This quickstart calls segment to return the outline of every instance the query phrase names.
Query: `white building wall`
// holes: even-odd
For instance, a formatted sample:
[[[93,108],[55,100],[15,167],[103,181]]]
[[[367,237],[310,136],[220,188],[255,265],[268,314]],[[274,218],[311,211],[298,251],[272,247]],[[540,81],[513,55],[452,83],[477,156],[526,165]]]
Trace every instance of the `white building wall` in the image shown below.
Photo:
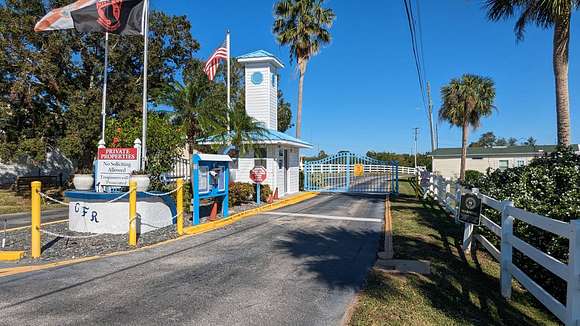
[[[253,183],[249,176],[250,172],[255,166],[254,152],[252,150],[247,153],[238,159],[238,165],[236,170],[231,174],[235,175],[235,182]],[[272,158],[273,148],[275,146],[268,146],[267,149],[268,157],[266,160],[268,176],[264,183],[270,186],[274,190],[277,184],[276,180],[276,176],[277,162]]]
[[[277,187],[280,196],[299,192],[299,148],[288,148],[280,147],[281,150],[288,149],[288,193],[284,192],[284,157],[279,155],[279,149],[277,145],[271,145],[266,147],[268,156],[267,161],[267,167],[268,175],[267,180],[263,183],[270,186],[273,192]],[[248,183],[253,183],[249,177],[249,173],[255,166],[254,152],[253,150],[238,158],[237,169],[232,168],[232,181]],[[278,160],[281,160],[282,168],[278,165]]]
[[[270,128],[276,130],[278,125],[277,118],[278,101],[277,96],[278,90],[277,92],[278,83],[276,74],[276,70],[274,67],[270,67],[269,80],[268,82],[270,91],[270,105],[269,109],[270,113]]]
[[[289,153],[289,169],[288,174],[289,172],[288,181],[289,179],[288,193],[291,194],[299,192],[299,149],[293,148]]]
[[[285,180],[284,158],[283,153],[286,148],[282,147],[278,148],[280,149],[276,148],[275,153],[274,152],[276,159],[277,183],[279,194],[281,196],[285,195],[284,178]],[[282,151],[282,156],[280,156],[280,151]]]
[[[508,167],[511,168],[518,166],[520,160],[525,166],[536,156],[530,155],[528,156],[520,156],[516,157],[510,156],[504,156],[484,157],[480,159],[476,159],[468,157],[466,161],[466,170],[475,170],[486,174],[488,167],[492,170],[498,169],[500,165],[500,161],[507,160],[508,162]],[[461,160],[461,158],[433,158],[433,172],[446,178],[459,179]]]
[[[31,163],[24,160],[17,162],[0,162],[0,185],[12,185],[18,176],[36,176],[40,175],[47,176],[51,175],[58,176],[61,172],[63,175],[63,182],[66,182],[70,175],[74,174],[74,167],[72,161],[62,154],[59,149],[55,149],[48,153],[47,154],[46,159],[47,160],[38,165],[31,164]]]
[[[265,124],[265,127],[271,129],[277,129],[277,123],[273,124],[276,120],[275,113],[272,117],[271,102],[271,81],[270,81],[272,69],[270,65],[261,64],[247,64],[245,71],[245,84],[246,90],[245,95],[246,111],[248,115]],[[263,79],[259,85],[255,85],[252,81],[252,75],[257,72],[261,72]]]

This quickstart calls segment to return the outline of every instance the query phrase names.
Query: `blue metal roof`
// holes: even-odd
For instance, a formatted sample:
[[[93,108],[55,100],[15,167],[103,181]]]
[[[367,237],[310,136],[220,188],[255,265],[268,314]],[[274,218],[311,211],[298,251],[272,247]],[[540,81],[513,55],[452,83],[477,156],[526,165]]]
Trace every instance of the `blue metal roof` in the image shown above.
[[[249,58],[254,58],[271,57],[277,59],[279,59],[277,57],[270,53],[264,50],[258,50],[244,55],[238,56],[238,59]]]
[[[268,143],[285,142],[291,144],[297,145],[299,147],[312,147],[313,145],[305,141],[298,139],[287,134],[282,132],[270,129],[266,129],[265,133],[261,134],[255,133],[248,136],[252,138],[252,142],[258,143]],[[207,138],[199,141],[202,143],[209,144],[216,143],[223,140],[217,136],[212,136]]]
[[[307,146],[312,147],[312,144],[309,143],[305,141],[298,139],[287,134],[279,131],[269,129],[268,131],[268,135],[263,136],[269,140],[282,140]]]

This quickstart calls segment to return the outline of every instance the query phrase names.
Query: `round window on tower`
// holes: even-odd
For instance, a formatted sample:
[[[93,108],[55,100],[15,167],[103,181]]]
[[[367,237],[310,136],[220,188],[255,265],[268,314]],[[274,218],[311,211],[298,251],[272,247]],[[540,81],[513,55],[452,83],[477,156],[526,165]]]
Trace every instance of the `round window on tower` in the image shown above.
[[[251,80],[254,85],[260,85],[262,83],[263,79],[263,74],[260,72],[254,72],[251,77]]]

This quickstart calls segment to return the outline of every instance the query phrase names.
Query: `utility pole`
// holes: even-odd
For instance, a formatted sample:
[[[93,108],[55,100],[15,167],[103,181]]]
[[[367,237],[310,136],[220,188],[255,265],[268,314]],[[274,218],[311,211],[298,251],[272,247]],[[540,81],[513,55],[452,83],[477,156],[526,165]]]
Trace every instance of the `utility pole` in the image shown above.
[[[419,129],[421,129],[417,127],[413,129],[414,131],[414,163],[415,171],[417,168],[417,163],[418,145],[418,141]]]
[[[437,147],[436,137],[433,119],[433,105],[432,101],[431,94],[430,82],[427,82],[427,86],[428,108],[428,116],[430,129],[431,137],[431,150],[434,151],[438,148]]]

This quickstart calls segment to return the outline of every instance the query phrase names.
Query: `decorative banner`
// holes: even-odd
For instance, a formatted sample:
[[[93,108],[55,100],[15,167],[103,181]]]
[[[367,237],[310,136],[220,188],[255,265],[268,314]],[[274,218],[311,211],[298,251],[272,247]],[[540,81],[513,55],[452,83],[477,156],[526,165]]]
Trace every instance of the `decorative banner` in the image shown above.
[[[459,220],[465,223],[477,225],[481,224],[480,223],[480,218],[482,210],[482,202],[480,198],[476,195],[471,193],[465,193],[467,194],[462,194],[460,208]]]
[[[254,168],[250,171],[250,179],[254,182],[259,184],[264,182],[267,178],[267,170],[263,167],[259,166]]]
[[[98,148],[98,157],[97,170],[95,184],[98,186],[129,186],[129,180],[132,172],[139,170],[140,166],[138,152],[137,148]]]
[[[355,164],[354,167],[354,176],[356,177],[360,177],[364,175],[364,166],[361,164]]]

